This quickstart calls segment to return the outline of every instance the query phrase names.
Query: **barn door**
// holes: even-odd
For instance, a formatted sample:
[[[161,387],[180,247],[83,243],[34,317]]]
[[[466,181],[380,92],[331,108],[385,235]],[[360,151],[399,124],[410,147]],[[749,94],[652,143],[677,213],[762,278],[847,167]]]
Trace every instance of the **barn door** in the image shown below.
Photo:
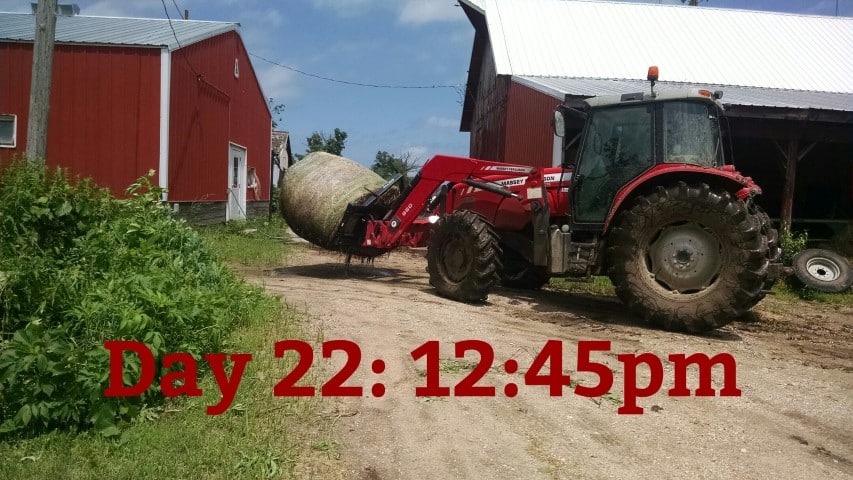
[[[228,176],[228,198],[226,206],[226,221],[246,219],[246,182],[247,178],[246,157],[246,149],[230,143],[229,155]]]

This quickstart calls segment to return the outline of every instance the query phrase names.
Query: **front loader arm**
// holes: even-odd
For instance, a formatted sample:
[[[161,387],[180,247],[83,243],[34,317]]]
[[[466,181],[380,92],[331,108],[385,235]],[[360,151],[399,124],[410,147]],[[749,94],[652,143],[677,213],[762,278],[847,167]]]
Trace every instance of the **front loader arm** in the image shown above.
[[[361,247],[389,250],[402,244],[414,246],[420,244],[431,223],[427,218],[418,218],[428,206],[434,209],[436,205],[428,205],[434,193],[445,183],[455,184],[462,183],[503,196],[513,197],[525,204],[540,199],[543,181],[541,171],[533,167],[478,160],[468,158],[438,155],[426,162],[407,189],[402,194],[392,207],[392,211],[382,219],[368,219]],[[499,185],[489,182],[525,174],[527,180],[526,184],[527,189],[520,194],[514,193]],[[527,194],[527,192],[540,192],[535,194]]]

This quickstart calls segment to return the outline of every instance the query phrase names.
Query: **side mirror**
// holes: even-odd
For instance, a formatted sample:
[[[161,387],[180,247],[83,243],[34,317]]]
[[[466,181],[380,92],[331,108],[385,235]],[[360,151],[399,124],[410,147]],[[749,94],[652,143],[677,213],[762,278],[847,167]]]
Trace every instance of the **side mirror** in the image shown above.
[[[584,123],[588,117],[587,112],[570,104],[562,104],[555,109],[553,123],[555,134],[560,137],[564,137],[566,132],[567,124],[569,120],[576,120]]]
[[[565,137],[566,125],[565,117],[560,107],[554,111],[554,115],[553,126],[555,135],[559,137]]]

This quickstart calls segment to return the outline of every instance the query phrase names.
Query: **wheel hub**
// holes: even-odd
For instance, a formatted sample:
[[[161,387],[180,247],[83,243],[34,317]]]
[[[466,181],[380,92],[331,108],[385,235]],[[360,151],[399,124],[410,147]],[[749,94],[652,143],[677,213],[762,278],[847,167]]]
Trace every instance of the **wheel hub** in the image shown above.
[[[721,243],[710,231],[693,222],[665,227],[649,246],[647,260],[650,273],[655,282],[668,291],[681,294],[694,293],[704,290],[712,284],[718,276],[722,264]]]
[[[463,280],[471,267],[472,258],[465,247],[465,243],[463,239],[458,237],[447,242],[442,249],[442,254],[444,269],[448,277],[453,281],[458,282]]]
[[[829,282],[835,281],[840,275],[840,268],[828,259],[818,258],[814,258],[807,262],[806,268],[810,275],[815,278],[822,281]]]
[[[675,268],[682,270],[688,269],[694,261],[694,254],[695,252],[691,249],[682,249],[673,254],[674,264]]]

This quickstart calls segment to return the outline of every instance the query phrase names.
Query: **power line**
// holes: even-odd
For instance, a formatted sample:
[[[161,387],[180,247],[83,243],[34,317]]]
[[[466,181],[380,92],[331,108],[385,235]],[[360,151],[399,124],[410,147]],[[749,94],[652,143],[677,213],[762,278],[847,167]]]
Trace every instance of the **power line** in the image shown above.
[[[178,13],[179,18],[183,18],[184,16],[183,12],[182,11],[178,5],[176,1],[177,0],[172,0],[172,2],[174,5]]]
[[[337,79],[307,72],[260,56],[253,53],[248,53],[253,57],[276,66],[295,72],[302,75],[331,82],[354,86],[374,88],[395,89],[453,89],[458,90],[462,85],[396,85],[374,84],[350,81]]]
[[[263,57],[250,52],[248,52],[250,56],[271,64],[297,73],[306,76],[336,83],[362,87],[392,89],[455,89],[458,93],[461,89],[462,85],[397,85],[375,84],[342,80],[316,74],[304,71]],[[173,24],[166,5],[165,0],[161,0],[165,14],[179,49],[183,54],[184,59],[189,67],[198,77],[202,77],[190,63],[185,54]],[[175,7],[180,12],[176,0],[171,0]]]
[[[165,0],[161,0],[168,23],[175,39],[179,50],[183,55],[185,61],[192,72],[198,76],[196,77],[201,77],[201,74],[192,66],[187,58],[179,39],[173,24],[166,5]]]
[[[202,82],[217,91],[217,92],[230,100],[230,96],[228,94],[206,79],[203,74],[199,73],[190,62],[182,45],[181,44],[168,11],[165,0],[161,0],[168,23],[178,46],[178,50],[182,56],[189,69],[195,74],[198,81]],[[176,7],[178,5],[173,1]]]

